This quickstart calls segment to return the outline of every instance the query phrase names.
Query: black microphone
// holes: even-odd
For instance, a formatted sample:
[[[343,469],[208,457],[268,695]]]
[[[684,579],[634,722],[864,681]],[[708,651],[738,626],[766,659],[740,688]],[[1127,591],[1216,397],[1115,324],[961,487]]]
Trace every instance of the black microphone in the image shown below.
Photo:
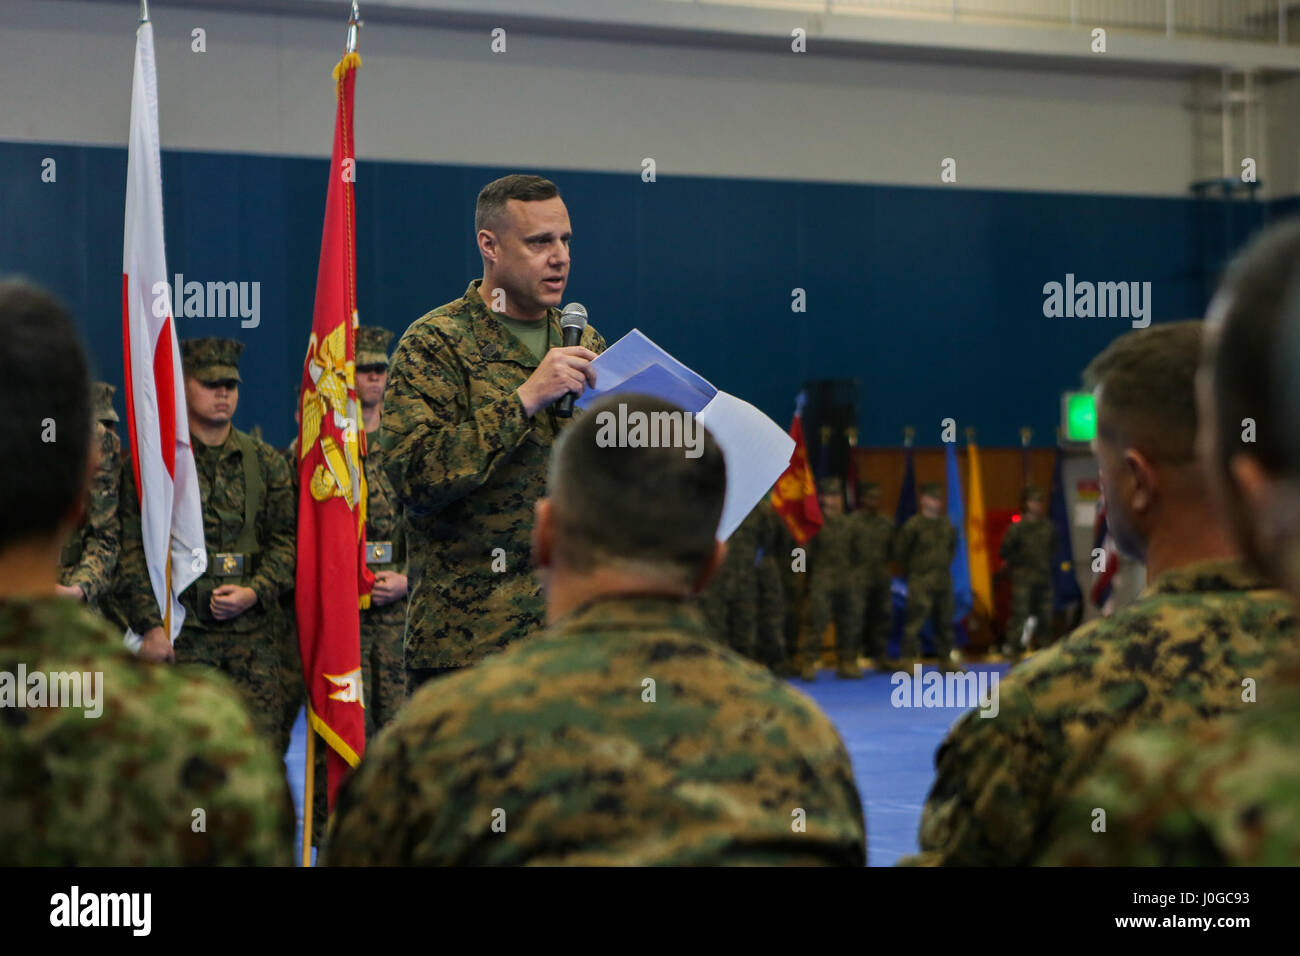
[[[560,319],[564,347],[579,346],[583,332],[588,324],[587,310],[580,304],[575,302],[564,306]],[[555,413],[558,417],[567,418],[572,416],[575,393],[569,391],[555,403]]]

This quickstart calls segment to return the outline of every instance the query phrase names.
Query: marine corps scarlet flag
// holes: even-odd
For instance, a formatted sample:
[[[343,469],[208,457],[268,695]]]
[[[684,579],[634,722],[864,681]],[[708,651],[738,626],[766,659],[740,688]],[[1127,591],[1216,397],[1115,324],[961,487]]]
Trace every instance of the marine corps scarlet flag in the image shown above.
[[[299,497],[296,584],[296,610],[311,728],[328,743],[328,801],[332,808],[336,791],[348,767],[357,765],[364,751],[364,698],[360,646],[360,607],[368,607],[373,577],[364,562],[366,493],[362,463],[364,443],[355,384],[355,330],[359,324],[356,308],[353,109],[355,74],[361,58],[349,51],[335,69],[337,111],[313,319],[301,381],[299,451]],[[304,807],[313,803],[309,792]]]
[[[771,494],[771,503],[786,524],[797,544],[803,545],[820,530],[824,522],[816,492],[816,486],[809,461],[803,433],[801,413],[804,399],[802,393],[796,403],[796,410],[789,433],[796,444],[788,467],[778,480]]]

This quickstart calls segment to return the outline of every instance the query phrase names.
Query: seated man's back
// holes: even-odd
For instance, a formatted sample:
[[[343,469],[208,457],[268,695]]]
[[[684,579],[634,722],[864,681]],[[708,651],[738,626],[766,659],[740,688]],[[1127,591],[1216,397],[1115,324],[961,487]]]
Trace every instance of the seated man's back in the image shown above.
[[[599,398],[565,430],[551,457],[547,496],[537,502],[530,546],[546,595],[548,628],[540,634],[420,691],[368,750],[358,770],[341,786],[324,857],[330,864],[540,864],[629,865],[810,864],[863,865],[865,837],[860,801],[847,754],[834,728],[808,699],[718,641],[696,601],[727,552],[716,536],[727,489],[726,463],[712,434],[688,412],[644,395]],[[616,417],[633,422],[677,423],[677,441],[621,441],[611,428]]]
[[[1180,727],[1243,707],[1243,680],[1269,674],[1297,636],[1294,604],[1241,560],[1200,563],[1166,573],[1150,585],[1136,602],[1109,618],[1096,620],[1014,670],[1000,685],[1000,712],[990,720],[968,713],[952,731],[936,757],[937,777],[921,821],[921,856],[908,861],[967,865],[1028,864],[1041,849],[1046,831],[1063,800],[1115,733],[1130,727],[1154,725]]]
[[[1295,666],[1263,683],[1269,702],[1181,731],[1155,727],[1118,736],[1057,817],[1046,851],[1037,862],[1047,865],[1162,866],[1300,865],[1300,671]],[[1096,827],[1098,809],[1105,811],[1105,829]]]
[[[255,733],[235,691],[222,680],[133,659],[109,625],[68,598],[0,598],[0,865],[173,865],[290,864],[294,817],[282,765]]]
[[[625,596],[594,601],[553,625],[544,635],[422,690],[369,750],[361,767],[341,792],[327,853],[330,864],[488,864],[691,865],[801,863],[861,866],[865,859],[863,819],[849,759],[833,726],[805,696],[714,640],[694,603],[662,597]]]

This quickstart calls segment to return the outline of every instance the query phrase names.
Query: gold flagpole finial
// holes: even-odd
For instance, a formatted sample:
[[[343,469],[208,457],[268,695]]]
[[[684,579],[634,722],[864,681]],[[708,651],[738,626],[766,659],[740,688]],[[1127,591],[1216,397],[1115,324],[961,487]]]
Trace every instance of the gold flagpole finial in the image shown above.
[[[139,22],[142,24],[150,21],[150,19],[147,0],[140,0],[140,13]]]
[[[1029,447],[1033,432],[1031,428],[1024,426],[1019,429],[1021,441],[1023,447]]]
[[[355,53],[357,48],[359,29],[364,24],[360,17],[358,3],[354,0],[352,0],[349,19],[345,53]]]
[[[974,427],[967,427],[964,431],[965,437],[968,443],[969,444],[974,443],[976,432]]]
[[[915,432],[914,426],[908,425],[903,428],[904,436],[904,444],[906,448],[912,448]]]

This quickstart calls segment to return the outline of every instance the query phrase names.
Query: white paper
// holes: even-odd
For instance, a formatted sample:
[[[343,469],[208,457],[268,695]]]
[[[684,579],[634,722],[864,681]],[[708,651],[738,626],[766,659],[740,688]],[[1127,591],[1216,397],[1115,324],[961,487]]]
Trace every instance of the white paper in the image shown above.
[[[720,390],[634,329],[607,349],[591,363],[598,379],[595,387],[586,391],[575,404],[582,409],[603,396],[628,389],[666,399],[689,410],[697,410],[696,418],[708,428],[721,448],[727,468],[727,485],[723,510],[716,536],[725,542],[788,467],[795,445],[787,432],[751,404]],[[633,378],[636,383],[623,388]]]
[[[752,405],[723,391],[718,391],[711,402],[696,416],[710,431],[718,442],[727,464],[727,485],[725,503],[718,530],[718,539],[725,541],[769,490],[788,466],[795,447],[793,439],[773,421]]]

